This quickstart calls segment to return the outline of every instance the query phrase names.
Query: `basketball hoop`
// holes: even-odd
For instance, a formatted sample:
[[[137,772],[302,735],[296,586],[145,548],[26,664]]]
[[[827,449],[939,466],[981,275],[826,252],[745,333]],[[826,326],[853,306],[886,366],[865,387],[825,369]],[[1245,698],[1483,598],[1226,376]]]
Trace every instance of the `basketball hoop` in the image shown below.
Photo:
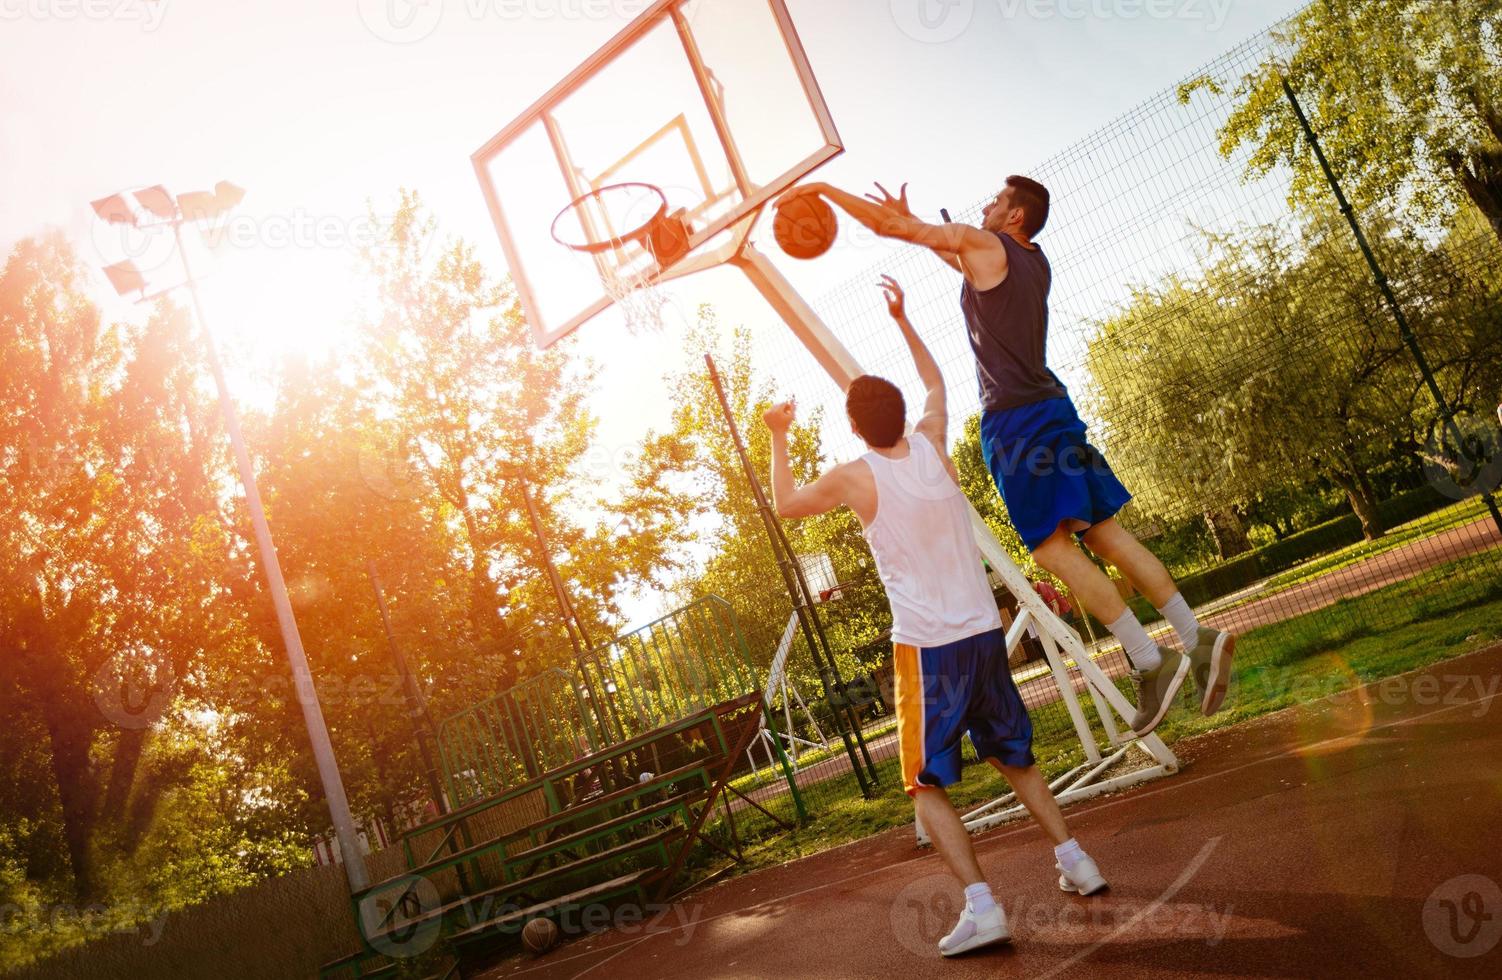
[[[619,308],[631,333],[662,329],[661,311],[667,299],[654,286],[663,271],[688,253],[690,231],[681,210],[670,213],[666,195],[660,187],[643,182],[623,182],[602,186],[569,202],[556,216],[550,229],[554,241],[568,249],[591,257],[603,287]]]

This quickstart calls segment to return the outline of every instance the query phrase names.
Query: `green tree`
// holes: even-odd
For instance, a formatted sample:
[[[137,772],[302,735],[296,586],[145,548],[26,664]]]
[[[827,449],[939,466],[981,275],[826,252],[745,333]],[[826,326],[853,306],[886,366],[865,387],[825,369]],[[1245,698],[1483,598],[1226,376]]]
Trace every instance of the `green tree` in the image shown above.
[[[1206,265],[1196,278],[1173,277],[1154,288],[1138,290],[1126,308],[1103,323],[1087,354],[1094,385],[1087,404],[1106,422],[1104,436],[1114,463],[1146,511],[1172,521],[1193,513],[1241,511],[1263,495],[1327,478],[1344,492],[1370,538],[1383,532],[1371,470],[1394,456],[1394,446],[1412,426],[1416,377],[1340,217],[1327,209],[1289,234],[1278,225],[1209,237]],[[1403,259],[1396,266],[1406,269],[1421,261],[1426,248],[1383,222],[1372,229]],[[1418,327],[1431,336],[1427,321]]]
[[[622,592],[642,588],[675,567],[695,502],[665,476],[683,462],[670,442],[648,441],[622,461],[621,475],[590,457],[594,420],[584,409],[591,373],[564,348],[535,350],[507,282],[492,282],[462,241],[442,241],[416,195],[403,193],[393,216],[377,220],[383,238],[363,256],[373,296],[361,319],[358,349],[315,365],[291,359],[281,368],[276,405],[257,435],[266,459],[264,483],[297,611],[352,802],[360,813],[400,823],[402,806],[428,796],[405,701],[368,575],[373,564],[385,586],[396,640],[427,697],[434,723],[572,655],[523,494],[530,493],[566,588],[597,644],[607,638]],[[242,711],[292,722],[283,690],[239,704]],[[311,798],[317,792],[310,760],[299,754],[298,773]],[[606,488],[606,476],[625,484],[612,500],[590,499]],[[323,826],[316,799],[307,816],[311,827]]]
[[[662,491],[662,473],[678,465],[675,446],[649,443],[625,463],[626,487],[616,500],[599,499],[609,468],[594,465],[588,452],[596,423],[585,407],[593,369],[562,346],[540,351],[533,346],[510,283],[490,279],[463,241],[439,242],[436,227],[415,194],[404,193],[378,244],[362,256],[377,293],[365,321],[354,373],[366,416],[386,429],[392,452],[419,492],[432,492],[435,519],[451,524],[465,551],[474,652],[490,664],[500,688],[563,657],[566,633],[532,528],[524,493],[529,491],[571,597],[597,643],[619,613],[618,595],[652,583],[675,566],[677,549],[686,539],[691,497]]]
[[[1239,104],[1221,130],[1221,149],[1227,156],[1250,144],[1249,171],[1263,175],[1280,166],[1292,170],[1292,196],[1301,206],[1328,199],[1330,191],[1281,89],[1285,76],[1294,89],[1335,170],[1356,203],[1415,215],[1424,224],[1439,222],[1465,200],[1475,206],[1502,240],[1502,6],[1494,2],[1450,2],[1446,0],[1386,0],[1377,7],[1368,0],[1321,0],[1307,5],[1277,30],[1278,52],[1240,80],[1200,78],[1184,86],[1179,95],[1187,102],[1196,88],[1233,86]]]
[[[0,578],[0,665],[13,737],[42,736],[51,784],[7,788],[1,797],[8,812],[58,826],[73,894],[90,899],[104,891],[100,864],[133,840],[112,839],[100,814],[118,814],[131,805],[154,719],[195,672],[235,614],[226,608],[227,584],[244,578],[245,563],[234,561],[225,517],[219,512],[213,484],[222,475],[217,430],[197,382],[197,346],[184,316],[165,305],[143,325],[106,324],[87,297],[85,271],[60,237],[21,241],[0,273]]]

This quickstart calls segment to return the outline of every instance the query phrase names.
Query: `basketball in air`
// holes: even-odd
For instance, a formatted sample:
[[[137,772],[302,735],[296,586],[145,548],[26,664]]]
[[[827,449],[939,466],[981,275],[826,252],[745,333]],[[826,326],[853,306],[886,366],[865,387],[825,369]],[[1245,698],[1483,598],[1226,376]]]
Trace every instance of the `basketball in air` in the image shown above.
[[[556,946],[559,940],[559,931],[557,926],[552,920],[538,917],[530,919],[524,926],[522,932],[523,945],[532,955],[541,955]]]
[[[817,196],[811,195],[792,198],[777,206],[772,229],[778,245],[789,256],[800,259],[813,259],[825,253],[834,242],[838,226],[834,211],[829,204]]]

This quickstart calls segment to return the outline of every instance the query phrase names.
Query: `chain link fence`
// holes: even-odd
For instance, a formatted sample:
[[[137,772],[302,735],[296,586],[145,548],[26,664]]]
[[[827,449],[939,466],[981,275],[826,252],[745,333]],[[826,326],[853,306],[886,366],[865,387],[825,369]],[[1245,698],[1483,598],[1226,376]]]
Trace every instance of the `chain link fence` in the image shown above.
[[[1496,228],[1463,199],[1449,208],[1395,210],[1390,201],[1356,201],[1351,214],[1372,244],[1374,271],[1328,183],[1259,152],[1249,104],[1286,129],[1296,119],[1291,103],[1257,98],[1279,85],[1274,65],[1303,64],[1297,83],[1318,99],[1322,72],[1354,69],[1296,61],[1303,25],[1295,17],[1251,39],[1027,173],[1052,191],[1052,215],[1038,239],[1053,266],[1049,361],[1077,403],[1096,444],[1136,497],[1120,518],[1164,560],[1203,622],[1244,635],[1240,663],[1267,684],[1271,670],[1407,624],[1434,620],[1502,598],[1502,533],[1483,496],[1502,479],[1498,426],[1502,387],[1502,287],[1493,273],[1502,257]],[[952,432],[974,437],[978,398],[955,272],[921,248],[877,242],[882,257],[813,304],[865,369],[917,392],[916,372],[873,284],[886,272],[906,287],[909,316],[937,357],[949,385]],[[870,590],[820,605],[845,642],[837,654],[871,699],[863,714],[867,744],[886,788],[899,784],[884,600]],[[812,814],[827,812],[857,791],[799,639],[788,662],[808,711],[775,693],[772,726],[797,756],[798,780]],[[844,418],[841,394],[790,334],[758,337],[757,367],[826,420]],[[1034,660],[1013,667],[1033,719],[1041,763],[1062,770],[1080,744],[1047,669]],[[755,666],[769,664],[789,608],[774,608],[743,616]],[[1129,665],[1103,629],[1086,617],[1075,623],[1103,669],[1123,683]],[[1419,170],[1398,200],[1456,199],[1429,186],[1457,176]],[[1016,541],[993,487],[974,501],[1004,541]],[[1175,642],[1156,611],[1123,580],[1121,591],[1164,644]],[[864,449],[838,425],[824,427],[831,459],[851,459]],[[976,188],[974,204],[954,210],[954,219],[976,225],[996,188]],[[765,799],[778,795],[763,760],[743,778]],[[1416,344],[1457,424],[1450,426],[1413,354]],[[1408,343],[1381,288],[1388,278],[1414,339]],[[1030,575],[1042,577],[1019,546],[1015,555]],[[934,188],[913,188],[914,200],[934,202]],[[956,456],[979,451],[960,437]],[[1306,137],[1296,153],[1315,160]],[[1098,727],[1089,698],[1080,702]]]

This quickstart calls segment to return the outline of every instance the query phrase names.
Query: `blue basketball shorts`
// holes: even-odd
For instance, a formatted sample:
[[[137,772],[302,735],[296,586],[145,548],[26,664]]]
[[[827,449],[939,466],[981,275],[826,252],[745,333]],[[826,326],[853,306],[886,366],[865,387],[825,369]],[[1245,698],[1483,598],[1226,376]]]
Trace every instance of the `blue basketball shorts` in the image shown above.
[[[1086,428],[1068,397],[1050,399],[1001,411],[985,411],[981,423],[981,440],[984,459],[1004,502],[1011,522],[1030,551],[1035,550],[1063,526],[1079,535],[1115,515],[1132,498],[1099,451],[1086,440]]]

